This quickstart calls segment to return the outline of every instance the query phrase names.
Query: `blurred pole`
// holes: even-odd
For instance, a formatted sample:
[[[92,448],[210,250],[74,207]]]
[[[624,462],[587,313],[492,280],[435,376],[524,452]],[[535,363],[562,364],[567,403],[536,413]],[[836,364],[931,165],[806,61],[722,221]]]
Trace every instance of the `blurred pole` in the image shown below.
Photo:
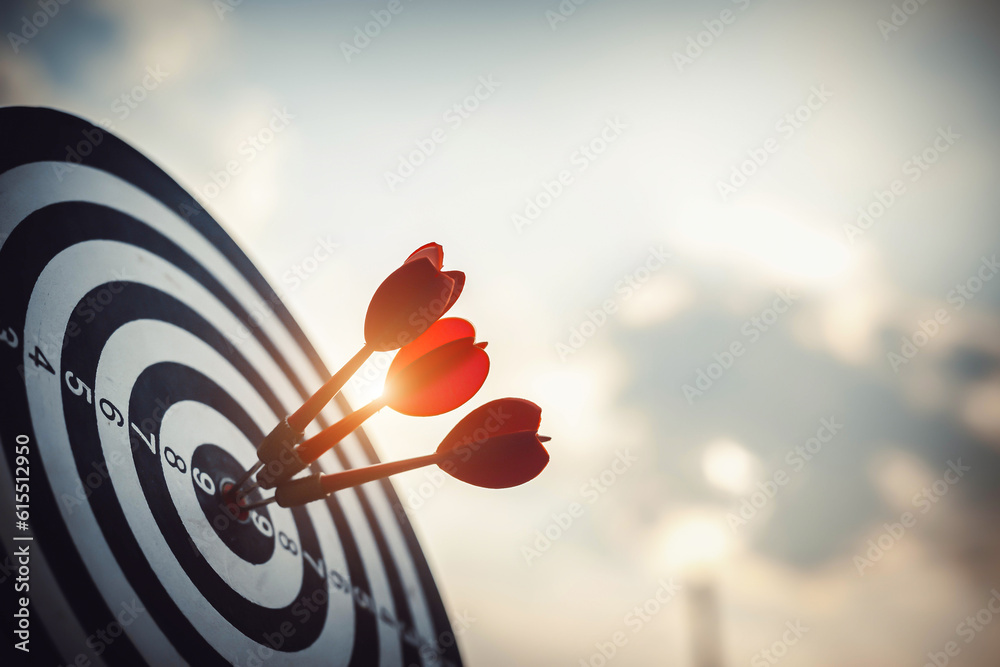
[[[723,667],[720,630],[720,619],[717,594],[715,586],[710,579],[691,581],[688,587],[687,599],[691,644],[692,667]]]

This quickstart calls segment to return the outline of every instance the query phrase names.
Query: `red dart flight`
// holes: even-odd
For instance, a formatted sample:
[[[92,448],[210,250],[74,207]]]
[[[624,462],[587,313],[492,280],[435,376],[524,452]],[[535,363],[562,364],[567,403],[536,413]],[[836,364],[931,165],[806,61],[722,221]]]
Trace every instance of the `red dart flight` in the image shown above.
[[[462,481],[485,488],[507,488],[520,485],[536,477],[548,463],[549,455],[542,443],[550,439],[537,433],[541,417],[541,407],[525,399],[505,398],[489,402],[475,410],[459,422],[444,439],[433,454],[401,461],[379,464],[332,474],[317,474],[279,484],[274,497],[257,506],[276,501],[281,507],[293,507],[322,498],[333,492],[435,463],[445,472]]]

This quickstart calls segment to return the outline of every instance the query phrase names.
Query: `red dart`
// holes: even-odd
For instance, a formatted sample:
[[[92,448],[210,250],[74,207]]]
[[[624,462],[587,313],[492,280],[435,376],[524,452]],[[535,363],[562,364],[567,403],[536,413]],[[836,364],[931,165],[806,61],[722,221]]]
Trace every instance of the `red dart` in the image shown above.
[[[394,350],[409,344],[449,310],[459,298],[464,286],[465,274],[460,271],[442,271],[443,259],[443,248],[439,244],[431,243],[421,247],[409,256],[402,266],[387,278],[377,290],[371,301],[367,312],[364,331],[366,344],[380,351]]]
[[[486,403],[462,419],[447,435],[436,450],[436,454],[445,456],[439,466],[447,473],[467,483],[486,488],[507,488],[522,484],[537,476],[549,461],[549,455],[541,443],[551,439],[537,434],[541,418],[541,408],[531,401],[517,398],[505,398]]]
[[[475,329],[471,323],[461,318],[445,318],[436,322],[422,335],[399,351],[388,369],[383,399],[388,406],[400,413],[412,416],[430,416],[442,414],[461,406],[471,398],[483,384],[489,371],[489,358],[485,350],[487,342],[475,343]]]
[[[398,352],[387,373],[386,389],[382,396],[353,412],[281,457],[281,450],[271,459],[263,462],[268,466],[257,477],[258,484],[264,488],[271,488],[295,475],[361,425],[366,419],[385,406],[410,416],[433,416],[453,410],[468,401],[484,383],[489,371],[489,358],[485,350],[486,343],[475,343],[475,330],[469,321],[457,318],[446,318],[437,321],[415,340]]]
[[[369,304],[364,327],[365,345],[295,412],[279,423],[258,447],[259,462],[244,474],[234,487],[237,492],[261,465],[280,456],[288,457],[287,452],[302,440],[305,428],[375,351],[387,351],[397,349],[414,340],[453,306],[462,292],[466,275],[460,271],[442,271],[443,259],[443,247],[436,243],[429,243],[415,250],[403,264],[385,279],[376,291]]]
[[[537,433],[542,410],[529,400],[506,398],[490,402],[476,409],[456,425],[433,454],[399,461],[379,464],[332,474],[317,474],[279,484],[274,496],[259,505],[276,501],[281,507],[293,507],[320,499],[333,492],[435,463],[445,472],[462,481],[485,488],[507,488],[520,485],[536,477],[549,462],[549,454],[541,443],[550,439]]]
[[[296,411],[288,419],[289,427],[301,433],[373,352],[395,350],[413,341],[452,307],[459,297],[464,287],[465,275],[462,271],[442,271],[443,247],[436,243],[429,243],[419,248],[406,259],[402,265],[382,282],[370,302],[365,321],[365,346],[339,371]]]

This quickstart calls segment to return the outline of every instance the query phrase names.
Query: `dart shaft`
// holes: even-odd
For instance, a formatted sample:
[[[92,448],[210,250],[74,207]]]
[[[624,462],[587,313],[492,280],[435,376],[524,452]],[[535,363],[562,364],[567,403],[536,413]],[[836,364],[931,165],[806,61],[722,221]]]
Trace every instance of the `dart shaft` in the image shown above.
[[[377,464],[322,476],[322,486],[325,492],[329,493],[351,487],[436,463],[442,458],[440,454],[434,454],[397,461]]]
[[[260,508],[277,501],[277,497],[273,496],[272,497],[249,504],[242,508],[247,511],[248,511]]]
[[[288,417],[288,423],[294,429],[300,432],[305,430],[306,426],[314,420],[319,413],[342,388],[375,350],[367,344],[360,350],[296,411]]]
[[[303,439],[304,435],[301,431],[296,431],[285,418],[280,421],[264,439],[257,448],[257,455],[261,465],[255,466],[255,470],[265,467],[257,477],[259,483],[281,472],[286,465],[296,462],[295,447]]]
[[[242,491],[237,488],[237,499],[245,498],[259,488],[258,484],[254,483]]]
[[[247,483],[254,473],[262,467],[263,463],[264,462],[258,461],[241,476],[234,484],[233,488],[238,492],[241,487]]]
[[[380,398],[350,414],[293,449],[279,450],[274,448],[266,459],[267,467],[258,474],[257,480],[262,488],[269,489],[289,480],[356,429],[369,417],[383,407],[384,403]],[[261,449],[257,453],[261,456]]]
[[[301,444],[297,448],[298,455],[306,463],[312,462],[355,430],[366,420],[384,406],[384,401],[377,399],[360,408]]]
[[[334,492],[380,479],[399,473],[437,463],[443,456],[436,453],[427,456],[417,457],[401,461],[384,463],[346,471],[324,475],[316,474],[282,483],[278,486],[274,497],[281,507],[293,507],[318,500]]]

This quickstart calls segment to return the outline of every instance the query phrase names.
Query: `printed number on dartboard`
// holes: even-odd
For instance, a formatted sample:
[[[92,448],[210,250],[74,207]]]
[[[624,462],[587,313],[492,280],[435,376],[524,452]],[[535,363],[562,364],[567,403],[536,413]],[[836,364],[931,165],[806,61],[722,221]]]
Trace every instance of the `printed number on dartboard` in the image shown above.
[[[67,388],[72,394],[82,399],[88,404],[94,405],[94,395],[90,386],[68,369],[64,375],[64,381]],[[101,414],[115,425],[119,427],[124,427],[125,419],[121,411],[112,402],[105,398],[99,398],[98,404]],[[134,422],[129,425],[138,438],[150,451],[154,456],[158,456],[155,433],[151,432],[148,436]],[[46,360],[37,348],[42,360]]]
[[[158,447],[155,432],[146,433],[133,422],[128,425],[140,441],[148,448],[152,455],[162,459],[165,466],[180,474],[188,474],[189,468],[186,461],[169,446]],[[64,383],[71,394],[80,398],[90,405],[94,405],[95,397],[92,388],[68,369],[64,375]],[[97,405],[102,415],[115,426],[124,427],[125,421],[123,413],[109,399],[97,397]],[[197,489],[210,496],[214,496],[217,490],[216,484],[210,475],[196,467],[191,467],[190,474]],[[255,510],[250,512],[250,521],[265,539],[274,537],[274,529],[268,517]],[[278,531],[278,544],[295,557],[300,553],[297,542],[282,531]],[[39,367],[55,375],[54,370],[41,350],[36,346],[29,358]]]

